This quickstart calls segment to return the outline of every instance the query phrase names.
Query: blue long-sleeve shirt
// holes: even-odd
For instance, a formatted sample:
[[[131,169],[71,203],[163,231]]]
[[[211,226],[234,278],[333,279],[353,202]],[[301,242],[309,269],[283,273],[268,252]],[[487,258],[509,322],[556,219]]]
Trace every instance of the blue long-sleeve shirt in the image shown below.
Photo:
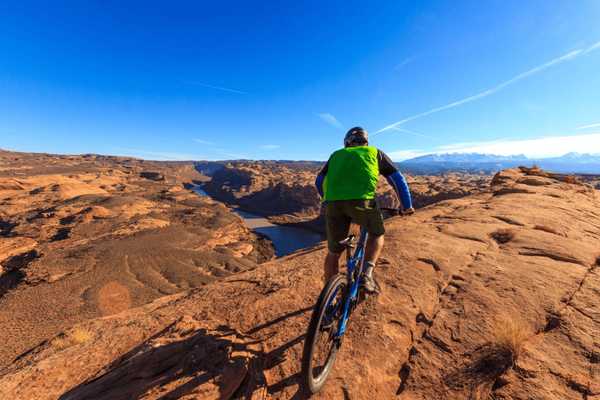
[[[409,188],[406,180],[402,174],[398,170],[392,174],[385,177],[388,182],[394,189],[402,205],[403,209],[408,209],[413,207],[412,200]]]
[[[388,182],[394,189],[404,209],[413,208],[412,200],[409,188],[406,180],[402,174],[398,170],[389,157],[385,153],[378,149],[378,163],[380,174],[384,176]],[[328,168],[328,164],[327,162],[317,176],[315,181],[315,185],[320,196],[324,197],[323,185]]]

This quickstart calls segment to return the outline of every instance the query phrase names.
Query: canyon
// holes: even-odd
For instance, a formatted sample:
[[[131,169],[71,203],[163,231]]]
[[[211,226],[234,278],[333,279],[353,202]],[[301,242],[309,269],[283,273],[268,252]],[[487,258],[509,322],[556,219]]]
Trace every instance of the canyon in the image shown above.
[[[155,162],[93,155],[67,156],[2,152],[0,156],[0,321],[4,346],[0,353],[0,397],[19,399],[156,399],[185,398],[220,399],[305,399],[299,376],[303,339],[313,305],[323,285],[321,263],[326,251],[323,243],[275,259],[271,242],[249,229],[228,205],[268,217],[269,221],[319,229],[319,201],[312,184],[318,163],[250,162],[210,163],[212,170],[195,163]],[[592,399],[600,395],[600,198],[593,182],[528,168],[516,168],[489,175],[407,176],[419,210],[412,216],[386,219],[386,246],[374,273],[383,291],[360,304],[353,315],[332,376],[317,399]],[[383,203],[395,204],[390,190],[383,181],[378,193]],[[211,197],[199,196],[190,189],[200,183]]]
[[[315,178],[321,167],[321,163],[309,162],[241,161],[225,163],[213,163],[207,162],[197,164],[198,170],[210,176],[211,180],[203,186],[204,190],[214,198],[231,205],[237,206],[244,210],[262,215],[279,224],[295,224],[321,232],[325,231],[321,214],[321,201],[314,185]],[[445,200],[458,198],[488,190],[491,175],[486,175],[449,173],[442,175],[406,175],[410,188],[415,208],[421,208]],[[400,205],[390,186],[381,178],[378,188],[378,200],[382,207],[398,208]]]
[[[145,304],[159,297],[196,287],[251,268],[272,257],[275,252],[268,241],[256,235],[242,224],[240,218],[223,205],[208,198],[202,198],[185,188],[185,184],[203,178],[190,163],[156,163],[132,159],[100,156],[64,156],[3,152],[0,156],[0,318],[0,338],[4,344],[0,350],[0,365],[5,365],[25,350],[77,322],[92,318],[114,314],[129,308]]]

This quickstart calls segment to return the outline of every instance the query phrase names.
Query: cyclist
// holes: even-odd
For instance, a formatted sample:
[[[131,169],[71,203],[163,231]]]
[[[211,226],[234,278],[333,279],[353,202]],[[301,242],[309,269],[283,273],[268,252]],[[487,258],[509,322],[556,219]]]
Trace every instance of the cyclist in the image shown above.
[[[347,132],[344,139],[344,148],[334,152],[317,176],[315,184],[320,195],[324,199],[328,250],[324,266],[324,275],[325,283],[333,276],[338,273],[340,257],[345,247],[339,243],[348,236],[351,221],[366,229],[368,233],[364,261],[366,263],[363,284],[366,292],[376,292],[376,285],[373,278],[373,269],[384,245],[384,225],[382,216],[375,199],[379,175],[383,175],[394,189],[400,201],[405,214],[414,214],[410,192],[406,180],[386,154],[374,147],[368,145],[368,132],[360,127],[354,127]]]

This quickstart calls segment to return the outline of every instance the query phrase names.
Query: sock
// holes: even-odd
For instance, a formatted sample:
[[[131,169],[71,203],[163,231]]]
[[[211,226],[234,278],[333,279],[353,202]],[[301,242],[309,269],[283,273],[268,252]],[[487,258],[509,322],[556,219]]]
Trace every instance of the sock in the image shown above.
[[[373,267],[374,269],[375,263],[371,261],[367,261],[366,264],[365,275],[369,277],[372,277]]]

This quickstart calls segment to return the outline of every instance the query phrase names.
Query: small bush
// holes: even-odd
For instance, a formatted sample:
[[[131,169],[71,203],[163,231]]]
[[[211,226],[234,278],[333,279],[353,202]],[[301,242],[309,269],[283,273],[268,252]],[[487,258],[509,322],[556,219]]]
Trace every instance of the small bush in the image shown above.
[[[533,333],[530,327],[520,319],[512,317],[505,317],[500,319],[493,332],[492,340],[491,341],[493,345],[511,352],[513,364],[521,355],[526,341],[531,337]]]
[[[57,348],[61,350],[66,348],[70,346],[69,342],[62,334],[61,336],[57,337],[53,340],[52,341],[52,345]]]
[[[85,343],[91,340],[92,336],[91,332],[85,329],[80,327],[76,327],[73,331],[70,336],[74,343],[79,344]]]
[[[522,354],[525,342],[534,335],[528,325],[518,319],[506,317],[500,319],[494,329],[489,341],[464,356],[468,361],[456,370],[445,376],[444,381],[451,389],[468,389],[473,393],[482,391],[489,392],[494,386],[498,387],[503,385],[501,377],[511,368]]]
[[[88,342],[93,338],[91,332],[81,327],[75,327],[72,331],[60,334],[52,340],[52,344],[57,348],[62,350],[77,344],[82,344]]]
[[[500,229],[490,234],[490,235],[496,242],[500,244],[504,244],[510,242],[513,238],[514,240],[515,235],[514,231],[507,229]]]

